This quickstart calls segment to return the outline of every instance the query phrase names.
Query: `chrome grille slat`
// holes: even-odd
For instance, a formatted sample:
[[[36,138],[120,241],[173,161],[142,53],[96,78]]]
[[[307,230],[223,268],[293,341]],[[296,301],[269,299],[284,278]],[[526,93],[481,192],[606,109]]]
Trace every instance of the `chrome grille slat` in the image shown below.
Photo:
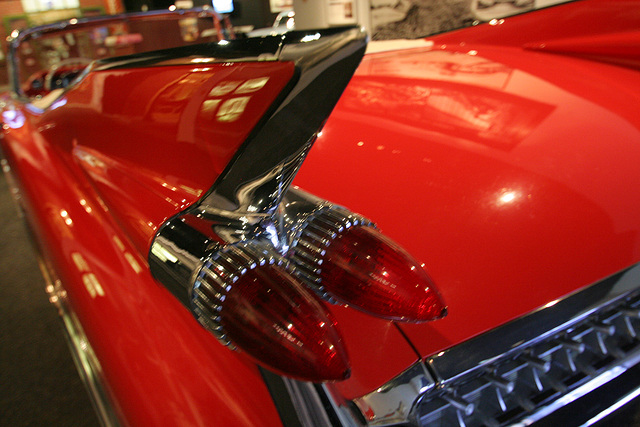
[[[640,358],[640,319],[634,316],[640,313],[640,290],[631,295],[591,312],[588,317],[580,318],[541,340],[534,340],[519,347],[518,351],[506,353],[487,364],[480,364],[449,379],[441,379],[441,386],[424,395],[414,410],[419,425],[464,425],[468,427],[485,425],[494,426],[516,422],[548,405],[629,359]],[[468,406],[461,406],[460,402],[467,402]],[[474,411],[463,410],[472,406]]]

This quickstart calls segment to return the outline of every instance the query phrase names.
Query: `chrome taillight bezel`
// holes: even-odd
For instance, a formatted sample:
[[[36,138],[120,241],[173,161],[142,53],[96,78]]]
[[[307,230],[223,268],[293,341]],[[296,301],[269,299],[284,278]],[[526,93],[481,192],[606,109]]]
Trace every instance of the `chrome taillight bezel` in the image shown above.
[[[353,213],[339,206],[328,204],[312,212],[298,228],[295,232],[289,251],[289,258],[295,275],[316,291],[320,296],[332,303],[338,303],[331,294],[327,292],[322,283],[321,274],[323,259],[326,249],[337,236],[341,232],[355,226],[363,226],[376,228],[372,221],[358,214]]]
[[[249,270],[268,264],[282,264],[282,258],[267,245],[263,243],[250,241],[252,242],[242,242],[232,245],[227,245],[214,252],[204,261],[195,278],[193,286],[190,290],[190,307],[193,314],[201,325],[214,334],[219,341],[225,345],[236,348],[228,338],[221,323],[220,313],[226,296],[231,292],[235,282]]]

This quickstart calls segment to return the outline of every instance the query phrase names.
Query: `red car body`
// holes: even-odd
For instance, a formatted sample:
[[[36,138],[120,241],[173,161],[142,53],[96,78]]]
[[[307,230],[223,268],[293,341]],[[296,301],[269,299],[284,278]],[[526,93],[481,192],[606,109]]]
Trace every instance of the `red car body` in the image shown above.
[[[489,365],[445,377],[446,356],[456,357],[470,341],[479,355],[492,352],[491,333],[509,325],[538,327],[527,317],[566,302],[610,278],[635,278],[640,252],[640,200],[637,196],[640,152],[640,10],[638,2],[584,0],[428,38],[424,47],[365,55],[291,185],[371,219],[383,233],[410,253],[428,272],[449,310],[446,317],[428,322],[409,323],[384,320],[342,304],[323,303],[339,327],[350,362],[351,377],[313,389],[330,397],[334,408],[359,413],[349,422],[379,424],[428,419],[418,406],[433,392],[459,416],[474,417],[485,405],[463,392]],[[295,62],[196,62],[193,55],[183,55],[154,68],[142,63],[129,67],[98,67],[85,74],[45,108],[35,108],[33,100],[15,95],[2,97],[3,151],[20,194],[19,201],[37,240],[53,293],[76,319],[91,351],[89,357],[104,393],[103,418],[129,425],[278,425],[288,422],[265,373],[246,352],[229,350],[208,333],[150,271],[148,254],[163,224],[206,198],[210,188],[225,174],[244,141],[251,137],[296,72]],[[410,408],[376,406],[373,396],[382,394],[396,378],[424,362],[434,383],[420,387]],[[552,339],[574,342],[576,354],[591,351],[585,335],[574,335],[583,326],[573,323]],[[489,373],[506,381],[506,392],[519,388],[501,360]],[[514,338],[503,353],[509,362],[536,353],[530,347],[512,356],[522,342]],[[238,82],[261,80],[261,87],[246,87],[243,97]],[[538,354],[544,366],[559,362],[550,356]],[[619,298],[631,301],[636,284]],[[516,419],[541,409],[535,405]]]

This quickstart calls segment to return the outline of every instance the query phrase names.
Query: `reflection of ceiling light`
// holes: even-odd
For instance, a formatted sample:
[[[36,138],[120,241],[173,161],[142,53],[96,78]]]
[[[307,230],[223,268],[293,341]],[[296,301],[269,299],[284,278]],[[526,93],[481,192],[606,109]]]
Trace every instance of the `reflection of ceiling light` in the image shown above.
[[[507,191],[502,193],[499,197],[498,202],[499,205],[507,204],[512,202],[517,198],[518,194],[516,191]]]
[[[269,79],[269,77],[262,77],[248,80],[241,85],[238,89],[234,92],[238,94],[250,93],[255,92],[261,89],[265,86]]]
[[[302,42],[308,42],[312,41],[317,40],[320,38],[320,34],[318,33],[316,33],[312,35],[307,35],[302,38],[301,41]]]
[[[239,97],[226,100],[219,109],[216,116],[218,121],[223,122],[231,122],[235,121],[240,118],[246,107],[250,98],[251,97]]]
[[[215,59],[213,58],[193,58],[189,61],[192,63],[210,63],[215,61]]]

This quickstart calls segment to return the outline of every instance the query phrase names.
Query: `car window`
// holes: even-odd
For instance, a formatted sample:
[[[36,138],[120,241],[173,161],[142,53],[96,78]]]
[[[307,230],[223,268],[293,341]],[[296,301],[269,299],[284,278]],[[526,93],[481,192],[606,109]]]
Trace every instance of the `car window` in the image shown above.
[[[59,89],[64,89],[73,83],[94,60],[123,56],[198,43],[219,41],[224,37],[217,17],[214,13],[198,11],[178,14],[164,13],[144,19],[135,15],[125,18],[119,17],[80,21],[74,20],[45,27],[37,31],[15,34],[12,43],[12,58],[14,89],[21,96],[33,100],[39,99]]]

